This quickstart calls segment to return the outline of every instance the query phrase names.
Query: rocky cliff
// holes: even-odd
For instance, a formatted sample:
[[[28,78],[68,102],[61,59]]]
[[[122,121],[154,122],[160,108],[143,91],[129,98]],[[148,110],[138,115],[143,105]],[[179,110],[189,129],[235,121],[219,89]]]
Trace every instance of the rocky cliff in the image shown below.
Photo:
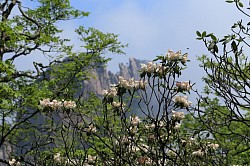
[[[83,91],[83,96],[85,96],[90,92],[92,92],[98,95],[101,95],[103,89],[108,89],[110,86],[110,84],[117,84],[118,82],[118,76],[122,76],[126,79],[133,77],[137,80],[139,79],[139,72],[138,72],[141,66],[141,63],[147,63],[147,61],[143,60],[139,60],[134,58],[130,58],[129,60],[129,64],[127,65],[126,65],[122,63],[119,64],[119,71],[118,73],[114,73],[110,71],[109,72],[105,66],[102,66],[96,69],[93,69],[91,72],[93,77],[89,80],[84,81],[82,88],[83,86],[82,93]]]

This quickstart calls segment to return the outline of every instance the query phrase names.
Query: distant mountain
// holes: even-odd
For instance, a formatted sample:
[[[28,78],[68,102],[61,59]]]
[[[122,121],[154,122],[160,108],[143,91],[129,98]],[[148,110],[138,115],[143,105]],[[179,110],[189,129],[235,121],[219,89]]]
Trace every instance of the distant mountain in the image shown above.
[[[80,91],[83,93],[83,96],[88,96],[86,95],[90,92],[92,92],[98,95],[101,95],[103,89],[107,89],[109,88],[111,84],[117,84],[118,82],[118,76],[122,76],[126,79],[133,77],[136,79],[134,80],[139,80],[139,72],[141,65],[141,63],[146,63],[149,61],[143,60],[139,60],[134,58],[130,58],[129,60],[129,64],[127,65],[126,65],[122,63],[119,64],[119,72],[115,73],[111,72],[113,71],[108,71],[106,67],[104,66],[94,69],[92,69],[91,73],[93,77],[89,80],[87,80],[83,81],[82,88]]]

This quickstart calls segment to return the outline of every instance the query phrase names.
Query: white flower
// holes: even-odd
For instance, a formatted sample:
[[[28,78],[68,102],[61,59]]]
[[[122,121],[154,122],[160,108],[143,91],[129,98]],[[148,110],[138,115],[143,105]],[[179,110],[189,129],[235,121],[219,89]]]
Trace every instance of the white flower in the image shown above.
[[[148,62],[147,67],[147,72],[150,73],[154,73],[155,70],[157,66],[156,64],[152,62]]]
[[[13,160],[9,160],[9,165],[14,166],[21,166],[21,163],[20,162],[15,160],[16,159],[11,159]]]
[[[219,144],[210,143],[212,144],[209,144],[206,146],[212,149],[215,150],[219,148]]]
[[[161,65],[163,64],[158,64],[156,68],[156,72],[160,75],[163,75],[164,74],[166,69],[168,69],[164,66]]]
[[[86,132],[89,133],[95,133],[97,131],[96,127],[92,124],[91,123],[87,129],[86,127]]]
[[[200,149],[197,151],[192,152],[192,155],[197,156],[203,156],[204,154],[204,152]]]
[[[145,64],[141,64],[141,71],[143,72],[147,72],[147,65]]]
[[[170,61],[176,61],[180,60],[182,63],[186,63],[187,62],[187,58],[188,54],[186,53],[183,55],[181,55],[181,51],[177,51],[176,53],[174,52],[170,49],[169,49],[166,55],[166,59]]]
[[[108,94],[108,90],[102,90],[102,94],[105,96],[109,95]]]
[[[192,137],[189,139],[191,142],[195,141],[195,138]]]
[[[131,126],[129,129],[130,133],[132,134],[136,134],[136,133],[138,130],[137,126]]]
[[[134,80],[134,78],[133,77],[127,80],[125,79],[121,76],[119,76],[118,80],[119,78],[118,84],[121,85],[119,86],[124,88],[128,90],[134,89],[133,88],[137,90],[138,89],[145,89],[146,87],[147,82],[145,81],[140,81],[142,80],[138,81]],[[106,96],[108,93],[109,92],[106,92]]]
[[[134,88],[137,89],[141,88],[140,87],[139,81],[134,81],[133,85],[134,83]]]
[[[88,155],[87,158],[88,164],[94,164],[96,160],[97,157],[95,156]]]
[[[121,106],[121,102],[114,102],[116,101],[112,102],[112,105],[116,108],[120,108]]]
[[[120,86],[125,88],[126,89],[130,89],[131,87],[131,86],[128,81],[121,76],[119,76],[119,84]]]
[[[60,154],[61,153],[56,153],[54,156],[55,163],[56,162],[61,162],[62,158]]]
[[[159,123],[158,122],[159,127],[164,127],[165,125],[164,121],[158,121]]]
[[[179,128],[180,130],[181,124],[180,123],[176,123],[174,127],[174,129],[178,130]]]
[[[134,116],[136,117],[130,117],[131,122],[132,126],[138,126],[138,124],[142,121],[138,118],[140,117]]]
[[[115,97],[117,95],[117,91],[116,87],[111,87],[109,91],[109,97]]]
[[[75,108],[76,106],[76,105],[75,101],[65,101],[64,100],[63,105],[66,109],[71,108]]]
[[[45,106],[49,106],[50,100],[49,98],[45,98],[47,99],[40,100],[40,104],[42,108],[47,107]]]
[[[40,100],[40,104],[42,107],[43,108],[47,106],[51,107],[53,109],[58,109],[62,107],[63,106],[66,108],[72,108],[76,107],[76,103],[73,101],[63,101],[63,102],[56,100],[54,100],[50,102],[50,99],[47,98],[47,99]]]
[[[172,111],[172,117],[173,119],[179,121],[177,120],[181,120],[185,117],[184,112],[180,112]]]
[[[135,86],[135,82],[134,78],[130,78],[129,80],[124,79],[122,76],[119,76],[119,85],[124,88],[127,89],[131,89],[135,88],[136,84]]]
[[[155,72],[157,65],[156,64],[152,62],[148,62],[147,64],[141,64],[141,70],[142,72],[153,73]]]
[[[175,96],[173,99],[174,102],[180,104],[184,107],[186,107],[190,106],[192,102],[191,102],[187,100],[189,98],[186,96]]]
[[[103,90],[102,93],[103,95],[108,97],[113,98],[117,95],[117,91],[116,87],[112,87],[108,90]]]
[[[146,129],[154,129],[155,128],[155,124],[153,122],[152,124],[146,125],[145,126]]]
[[[176,86],[182,90],[190,91],[189,90],[191,89],[191,85],[190,85],[189,81],[186,81],[182,82],[176,82]]]
[[[49,103],[49,106],[53,109],[57,109],[61,107],[62,107],[62,102],[61,101],[53,100],[51,100],[53,101]]]
[[[136,146],[133,145],[131,148],[132,153],[133,152],[136,152],[140,151],[140,148]]]
[[[169,49],[166,56],[166,59],[172,61],[176,61],[181,59],[181,51],[179,51],[175,53],[170,49]]]
[[[190,140],[185,140],[181,139],[181,143],[186,144],[192,146],[190,145],[194,144],[195,140],[192,136],[191,138],[188,139]]]
[[[139,88],[144,90],[145,88],[146,90],[147,82],[148,81],[144,81],[140,80],[139,83]]]

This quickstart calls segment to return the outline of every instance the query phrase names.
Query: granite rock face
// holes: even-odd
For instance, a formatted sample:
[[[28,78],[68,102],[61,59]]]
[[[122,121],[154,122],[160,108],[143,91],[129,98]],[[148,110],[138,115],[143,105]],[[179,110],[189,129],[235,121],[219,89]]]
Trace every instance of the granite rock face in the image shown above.
[[[134,80],[139,80],[139,72],[141,65],[141,63],[147,63],[147,61],[143,60],[139,60],[134,58],[130,58],[129,60],[129,64],[127,65],[126,65],[122,63],[119,64],[119,72],[115,73],[112,72],[107,70],[108,69],[104,66],[102,66],[96,69],[92,69],[91,74],[92,74],[92,78],[83,82],[81,92],[82,90],[83,96],[88,96],[86,95],[90,92],[92,92],[98,95],[101,95],[103,89],[107,89],[109,88],[111,84],[117,84],[118,82],[118,76],[122,76],[126,79],[133,77],[136,79]]]

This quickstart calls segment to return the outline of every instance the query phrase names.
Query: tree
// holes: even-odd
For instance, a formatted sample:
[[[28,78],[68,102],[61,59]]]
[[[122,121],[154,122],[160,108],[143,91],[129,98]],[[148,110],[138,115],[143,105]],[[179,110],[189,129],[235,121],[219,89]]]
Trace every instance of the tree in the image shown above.
[[[66,100],[61,103],[65,111],[69,111],[74,105],[73,98],[76,97],[76,86],[79,86],[79,81],[88,79],[90,76],[89,69],[97,66],[102,63],[105,63],[110,60],[101,56],[108,51],[119,54],[124,52],[119,48],[125,47],[117,41],[117,35],[109,33],[105,34],[93,28],[89,28],[79,27],[76,31],[85,50],[81,52],[72,52],[73,46],[68,44],[69,39],[65,39],[60,35],[63,30],[58,27],[58,23],[72,19],[80,18],[88,16],[88,12],[79,11],[71,7],[69,0],[50,0],[26,1],[27,5],[23,6],[20,0],[5,0],[0,2],[0,96],[0,116],[1,120],[0,133],[0,148],[4,151],[3,155],[0,159],[0,163],[13,164],[19,162],[30,165],[35,165],[37,160],[44,150],[48,147],[56,146],[53,136],[54,133],[58,133],[58,129],[61,124],[56,125],[55,117],[59,118],[63,112],[51,113],[49,107],[45,108],[46,112],[45,115],[38,101],[47,98],[54,101]],[[49,60],[49,64],[44,64],[40,62],[33,62],[35,70],[21,71],[15,67],[16,60],[25,56],[38,56],[34,54],[40,54],[46,56]]]
[[[69,118],[69,122],[63,125],[64,145],[64,149],[56,152],[58,152],[51,161],[55,161],[60,165],[64,165],[70,162],[72,165],[82,165],[86,164],[95,165],[212,165],[220,163],[220,147],[212,138],[204,137],[194,134],[194,130],[181,125],[187,111],[192,111],[191,103],[186,96],[192,88],[190,81],[184,81],[180,82],[179,77],[185,68],[187,60],[187,54],[183,54],[179,51],[175,53],[170,49],[167,54],[159,56],[153,61],[141,65],[140,76],[140,80],[135,80],[131,78],[127,80],[119,76],[119,82],[115,85],[111,85],[110,89],[104,90],[103,107],[101,107],[96,101],[92,101],[90,105],[81,103],[79,107],[74,110]],[[139,110],[138,114],[132,113],[134,109]],[[137,104],[137,108],[133,107]]]
[[[247,53],[243,53],[250,47],[248,40],[249,34],[249,22],[245,26],[242,20],[231,26],[232,34],[226,35],[221,39],[219,39],[212,33],[208,34],[205,32],[201,33],[197,31],[198,39],[203,41],[207,49],[211,53],[212,57],[204,55],[199,58],[201,64],[207,75],[203,79],[206,84],[203,95],[199,94],[200,98],[198,101],[198,105],[196,109],[196,115],[191,118],[191,116],[187,122],[187,126],[194,129],[198,133],[208,132],[211,138],[215,139],[222,149],[221,154],[221,160],[224,165],[233,164],[248,165],[250,162],[250,153],[249,134],[250,132],[249,91],[250,86],[249,81],[250,80],[249,69],[250,65]],[[238,0],[231,0],[227,3],[235,4],[237,9],[249,18],[248,10],[242,2]]]
[[[0,84],[1,138],[0,147],[5,150],[7,156],[0,158],[1,164],[14,165],[54,165],[58,166],[71,165],[195,165],[216,165],[249,164],[249,91],[249,62],[243,52],[243,47],[249,47],[247,40],[249,28],[243,25],[243,20],[233,25],[232,30],[233,34],[225,36],[221,41],[213,34],[197,32],[198,39],[203,41],[213,57],[204,56],[200,57],[201,65],[208,75],[204,79],[206,86],[202,95],[196,91],[199,96],[197,106],[193,107],[187,96],[195,85],[188,81],[182,81],[178,79],[186,67],[187,55],[169,50],[166,55],[157,56],[155,60],[141,65],[140,80],[119,78],[119,82],[115,85],[110,85],[110,89],[104,91],[103,101],[91,93],[87,99],[79,94],[78,89],[82,80],[87,80],[90,76],[89,70],[108,61],[102,55],[108,51],[116,53],[123,53],[121,48],[125,46],[117,41],[117,36],[109,33],[105,34],[93,28],[86,29],[81,26],[75,31],[79,36],[85,50],[81,52],[72,52],[73,47],[67,44],[68,39],[64,39],[60,36],[61,30],[56,26],[58,22],[81,17],[89,14],[71,8],[68,0],[39,0],[36,6],[22,6],[21,1],[16,0],[0,2],[1,10],[1,30],[0,50],[1,54],[0,69]],[[50,57],[50,63],[46,65],[39,62],[34,62],[35,71],[19,71],[14,64],[16,59],[29,55],[38,51]],[[226,1],[235,5],[244,15],[249,16],[244,10],[244,4],[238,0]],[[10,16],[15,7],[19,10],[19,15]],[[130,112],[134,109],[140,110],[140,116]],[[53,56],[53,52],[59,54],[59,56]]]

